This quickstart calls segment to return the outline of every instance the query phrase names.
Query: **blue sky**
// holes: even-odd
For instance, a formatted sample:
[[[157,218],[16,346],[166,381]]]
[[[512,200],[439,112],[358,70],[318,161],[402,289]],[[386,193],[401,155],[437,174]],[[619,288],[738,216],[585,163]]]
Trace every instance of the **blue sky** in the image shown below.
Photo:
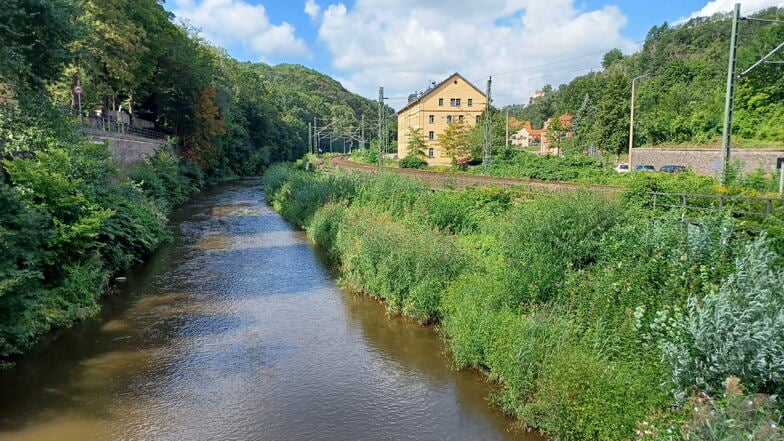
[[[423,90],[430,81],[439,81],[454,72],[459,72],[482,89],[488,76],[493,76],[495,105],[527,102],[533,91],[547,84],[557,85],[600,67],[602,53],[617,46],[627,53],[636,51],[651,26],[730,9],[737,0],[478,0],[457,3],[452,0],[168,0],[165,7],[199,30],[207,40],[227,49],[230,55],[241,61],[302,64],[340,80],[346,88],[369,98],[377,97],[378,86],[384,86],[393,107],[400,108],[405,102],[396,102],[416,90]],[[743,0],[741,13],[749,13],[768,6],[784,6],[784,0]]]

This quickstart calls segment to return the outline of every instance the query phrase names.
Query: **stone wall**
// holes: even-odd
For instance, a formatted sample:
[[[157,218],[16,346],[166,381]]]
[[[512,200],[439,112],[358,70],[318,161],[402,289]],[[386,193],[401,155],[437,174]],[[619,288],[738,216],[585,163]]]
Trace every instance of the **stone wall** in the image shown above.
[[[109,148],[112,153],[114,160],[122,170],[127,170],[134,165],[144,161],[145,158],[155,155],[160,148],[166,143],[166,140],[145,138],[132,135],[115,133],[94,129],[85,128],[83,130],[90,138],[94,142],[108,142]]]
[[[657,170],[664,165],[684,165],[699,174],[718,176],[721,171],[721,149],[671,149],[649,148],[634,148],[632,154],[632,167],[643,164],[647,164],[655,166]],[[731,153],[731,161],[740,160],[742,164],[742,173],[748,173],[761,168],[767,172],[776,172],[776,159],[784,156],[784,150],[778,149],[733,149]]]

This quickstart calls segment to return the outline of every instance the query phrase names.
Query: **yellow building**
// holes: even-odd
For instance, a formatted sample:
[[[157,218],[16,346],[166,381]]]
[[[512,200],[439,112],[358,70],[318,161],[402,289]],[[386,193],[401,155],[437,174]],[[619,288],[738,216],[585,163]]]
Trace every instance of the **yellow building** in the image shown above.
[[[482,92],[459,74],[455,73],[439,84],[435,85],[420,95],[412,95],[409,99],[409,103],[397,113],[398,121],[398,157],[402,159],[408,155],[409,129],[421,128],[426,144],[427,162],[431,165],[438,165],[451,164],[452,158],[447,155],[444,148],[438,144],[438,135],[444,132],[450,122],[462,122],[473,127],[479,120],[486,106],[486,97]]]

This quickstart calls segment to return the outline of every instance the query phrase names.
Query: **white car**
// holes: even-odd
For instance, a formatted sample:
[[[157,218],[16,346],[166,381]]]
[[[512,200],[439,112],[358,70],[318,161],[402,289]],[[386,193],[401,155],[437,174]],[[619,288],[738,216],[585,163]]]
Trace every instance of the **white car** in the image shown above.
[[[630,171],[630,169],[629,164],[625,163],[619,163],[614,168],[616,172],[621,173],[626,173]]]

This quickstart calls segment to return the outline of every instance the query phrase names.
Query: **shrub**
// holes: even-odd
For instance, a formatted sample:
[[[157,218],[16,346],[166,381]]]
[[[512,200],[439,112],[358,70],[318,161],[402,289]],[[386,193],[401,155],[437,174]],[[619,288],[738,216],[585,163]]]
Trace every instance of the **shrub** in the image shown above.
[[[289,163],[277,163],[268,168],[265,172],[262,178],[262,187],[265,193],[268,203],[272,204],[278,192],[279,192],[286,182],[290,180],[296,172],[293,164]]]
[[[467,189],[456,192],[440,192],[423,195],[416,203],[417,210],[429,225],[451,233],[468,233],[477,230],[479,226],[486,218],[507,211],[511,206],[511,195],[508,190],[495,187],[480,187]]]
[[[411,211],[418,199],[428,192],[428,186],[424,181],[414,178],[405,177],[388,173],[380,173],[363,183],[354,202],[356,205],[372,206],[390,213],[395,216],[401,216]]]
[[[453,242],[435,232],[425,231],[413,231],[392,220],[389,214],[368,207],[348,209],[338,232],[335,247],[340,257],[345,278],[352,287],[385,300],[390,310],[423,322],[440,319],[440,301],[442,293],[450,281],[456,277],[467,265],[467,258]]]
[[[345,202],[329,202],[315,212],[312,220],[308,229],[308,237],[328,251],[331,257],[337,259],[339,256],[339,252],[335,245],[340,226],[344,219],[344,214],[347,207]]]
[[[129,173],[129,180],[143,190],[145,194],[151,198],[162,212],[169,213],[173,207],[182,203],[197,190],[204,176],[197,175],[193,177],[198,181],[193,181],[186,176],[185,171],[190,170],[189,166],[181,163],[179,158],[167,149],[162,149],[154,156],[146,159],[145,164],[133,167]]]
[[[582,348],[572,347],[558,351],[550,357],[541,369],[542,374],[536,384],[536,390],[532,398],[516,411],[523,423],[535,424],[545,434],[555,439],[565,441],[590,440],[603,441],[627,439],[632,436],[637,422],[662,405],[663,399],[656,382],[641,372],[645,367],[632,363],[608,362]]]
[[[418,169],[427,169],[428,165],[427,161],[426,161],[420,157],[414,155],[410,155],[403,158],[399,161],[399,168]]]
[[[127,183],[110,188],[102,198],[103,204],[114,212],[113,216],[106,220],[99,232],[99,240],[106,245],[100,250],[107,268],[114,270],[127,268],[131,265],[156,249],[160,244],[169,239],[170,235],[166,227],[167,218],[163,212],[145,196],[139,187],[127,181]]]
[[[676,394],[682,398],[686,390],[693,385],[712,393],[720,393],[724,379],[730,376],[738,376],[751,392],[757,392],[781,394],[784,390],[784,286],[784,271],[775,265],[777,256],[770,251],[763,236],[748,244],[736,261],[736,268],[717,292],[713,291],[700,300],[696,295],[689,298],[687,316],[671,331],[669,340],[662,344],[664,356],[672,368],[674,383],[677,387]]]
[[[284,218],[301,228],[309,225],[316,210],[329,202],[346,201],[354,197],[357,191],[358,179],[356,175],[339,174],[329,175],[313,175],[309,173],[301,172],[294,175],[292,179],[284,185],[280,195],[286,199],[280,203],[282,207],[280,211]]]
[[[486,355],[492,342],[492,332],[503,325],[498,317],[506,292],[503,285],[494,277],[488,277],[475,274],[464,274],[451,283],[445,293],[442,303],[442,312],[443,320],[441,330],[442,335],[448,342],[456,366],[460,368],[470,367],[487,369],[489,364]]]
[[[578,270],[586,268],[595,262],[601,253],[606,233],[615,225],[624,220],[624,212],[619,206],[603,196],[587,193],[578,192],[569,194],[541,198],[522,205],[509,213],[507,221],[498,227],[501,246],[508,265],[507,282],[515,303],[544,302],[553,299],[562,287],[567,270]]]

